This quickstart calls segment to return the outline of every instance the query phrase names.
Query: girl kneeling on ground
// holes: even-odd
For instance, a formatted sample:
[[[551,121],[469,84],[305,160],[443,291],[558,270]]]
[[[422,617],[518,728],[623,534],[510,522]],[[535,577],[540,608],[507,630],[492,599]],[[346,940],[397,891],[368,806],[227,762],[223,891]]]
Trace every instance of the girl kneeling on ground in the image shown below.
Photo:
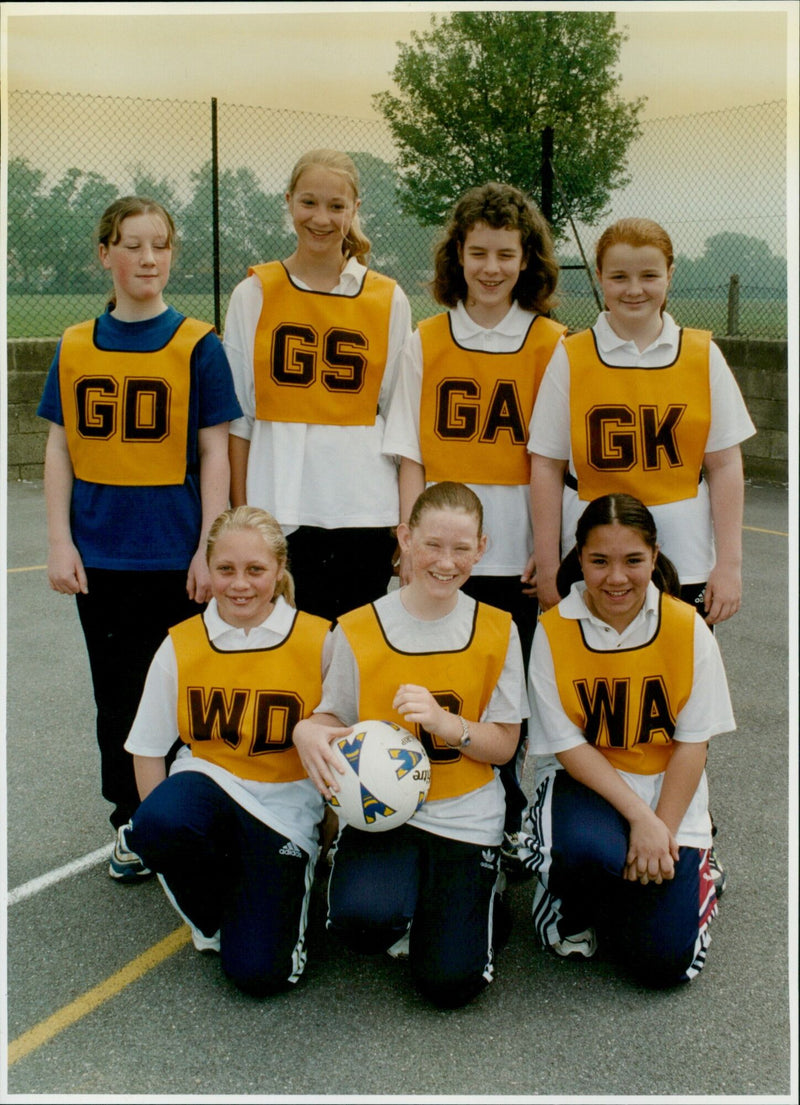
[[[293,581],[286,566],[286,541],[275,519],[258,508],[244,506],[224,512],[213,524],[208,541],[208,560],[213,598],[205,612],[174,627],[155,655],[126,748],[132,753],[142,803],[124,832],[127,843],[158,876],[170,901],[191,927],[196,949],[220,952],[223,971],[243,990],[262,996],[297,982],[306,963],[305,931],[323,804],[292,743],[293,727],[319,700],[329,622],[293,609]],[[178,735],[184,743],[167,777],[164,757]]]
[[[674,596],[679,588],[677,573],[659,551],[653,516],[636,498],[618,493],[597,498],[585,509],[576,529],[576,547],[563,564],[557,580],[562,601],[542,616],[534,640],[529,670],[531,751],[537,755],[534,798],[524,821],[524,859],[538,877],[533,904],[534,925],[543,945],[562,956],[593,956],[600,941],[647,986],[665,986],[692,979],[704,965],[709,940],[708,925],[717,912],[716,893],[708,862],[711,835],[705,766],[708,738],[735,728],[725,674],[715,636],[694,607]]]
[[[446,482],[428,487],[417,500],[407,523],[398,526],[398,539],[410,571],[410,582],[376,601],[341,617],[334,633],[333,653],[318,710],[295,730],[295,742],[311,779],[326,798],[338,790],[339,754],[329,744],[361,719],[386,719],[412,731],[424,744],[432,766],[429,798],[404,826],[373,834],[344,825],[335,843],[328,895],[328,927],[356,952],[390,951],[399,958],[407,936],[410,971],[419,990],[440,1007],[462,1006],[492,981],[494,951],[498,941],[494,926],[505,808],[504,791],[495,767],[515,754],[521,720],[528,715],[522,658],[517,630],[509,613],[475,601],[460,589],[486,546],[480,499],[462,484]]]

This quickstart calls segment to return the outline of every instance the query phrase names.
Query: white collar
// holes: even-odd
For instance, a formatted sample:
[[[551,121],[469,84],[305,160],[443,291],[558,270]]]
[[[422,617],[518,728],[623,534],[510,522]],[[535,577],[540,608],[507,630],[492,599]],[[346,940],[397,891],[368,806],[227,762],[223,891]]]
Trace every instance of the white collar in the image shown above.
[[[510,309],[503,318],[496,326],[488,328],[482,326],[472,319],[465,307],[463,301],[459,301],[455,307],[451,309],[454,334],[460,340],[483,334],[496,333],[515,338],[524,336],[528,329],[535,313],[521,308],[516,300],[513,300]]]
[[[354,257],[350,257],[346,263],[340,275],[340,285],[347,285],[352,283],[353,287],[360,288],[363,281],[364,276],[367,271],[367,267],[365,266]]]
[[[360,290],[367,268],[354,257],[350,257],[341,271],[339,281],[333,291],[333,293],[355,295]],[[301,278],[289,274],[290,280],[297,286],[305,290],[312,290]]]
[[[602,631],[617,632],[602,619],[598,617],[588,608],[584,596],[586,585],[583,579],[573,583],[569,593],[558,605],[559,612],[565,618],[575,620],[586,620]],[[618,636],[624,638],[645,620],[658,617],[660,602],[660,591],[652,581],[648,585],[643,606],[633,620]]]
[[[274,608],[263,622],[250,629],[250,633],[246,634],[243,628],[235,627],[223,620],[219,613],[216,599],[211,598],[203,615],[209,638],[212,642],[218,639],[225,633],[232,633],[244,637],[264,629],[268,630],[280,636],[285,636],[291,628],[296,612],[286,601],[282,595],[275,600]]]
[[[644,350],[640,351],[633,340],[621,338],[613,329],[608,320],[608,312],[601,312],[593,328],[601,354],[617,350],[629,350],[639,356],[663,346],[672,346],[677,348],[680,333],[679,328],[672,317],[665,311],[662,316],[662,329],[656,340]]]

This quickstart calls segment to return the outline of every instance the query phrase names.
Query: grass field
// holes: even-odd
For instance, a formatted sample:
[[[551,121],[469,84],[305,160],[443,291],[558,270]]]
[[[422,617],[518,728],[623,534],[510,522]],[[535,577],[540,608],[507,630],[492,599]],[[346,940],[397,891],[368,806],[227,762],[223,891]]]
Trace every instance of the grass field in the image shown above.
[[[9,295],[7,301],[7,332],[9,338],[58,338],[68,326],[96,316],[104,311],[105,303],[103,295],[87,294],[41,295]],[[214,322],[213,296],[209,294],[168,295],[168,302],[184,314]],[[222,303],[222,321],[227,305],[227,296]]]
[[[104,308],[103,296],[95,295],[9,295],[7,303],[8,338],[58,338],[68,326],[101,313]],[[787,334],[787,303],[777,300],[742,300],[740,305],[739,336],[763,339],[784,339]],[[716,336],[725,336],[727,328],[727,307],[724,301],[701,300],[676,297],[669,302],[669,310],[681,324],[711,330]],[[596,316],[595,302],[590,295],[579,296],[563,293],[555,316],[572,330],[579,330],[592,324]],[[183,313],[214,322],[214,307],[212,294],[178,294],[168,296],[168,301]],[[409,294],[414,324],[440,309],[425,291]],[[221,321],[223,326],[228,297],[224,296],[221,303]]]

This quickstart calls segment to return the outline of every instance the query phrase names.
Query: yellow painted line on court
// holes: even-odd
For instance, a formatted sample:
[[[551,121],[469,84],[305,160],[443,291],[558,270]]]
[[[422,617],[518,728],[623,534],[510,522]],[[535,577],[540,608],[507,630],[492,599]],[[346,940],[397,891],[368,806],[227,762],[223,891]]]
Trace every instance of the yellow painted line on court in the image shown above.
[[[743,530],[751,532],[760,533],[771,535],[787,537],[790,535],[787,532],[779,531],[744,525]]]
[[[6,572],[10,573],[24,572],[46,570],[47,565],[37,565],[33,566],[12,568],[8,568]]]
[[[191,932],[188,925],[183,925],[133,960],[113,975],[20,1036],[8,1045],[8,1067],[51,1040],[58,1034],[90,1013],[179,950],[191,941]]]

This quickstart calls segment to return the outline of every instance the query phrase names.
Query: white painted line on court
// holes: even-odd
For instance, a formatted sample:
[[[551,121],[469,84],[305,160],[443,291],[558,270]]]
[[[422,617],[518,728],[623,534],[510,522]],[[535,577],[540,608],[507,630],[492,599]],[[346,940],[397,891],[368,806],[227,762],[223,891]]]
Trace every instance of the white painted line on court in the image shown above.
[[[113,842],[44,875],[36,878],[10,891],[7,897],[7,905],[12,905],[54,885],[73,875],[77,874],[108,858],[113,847]]]

